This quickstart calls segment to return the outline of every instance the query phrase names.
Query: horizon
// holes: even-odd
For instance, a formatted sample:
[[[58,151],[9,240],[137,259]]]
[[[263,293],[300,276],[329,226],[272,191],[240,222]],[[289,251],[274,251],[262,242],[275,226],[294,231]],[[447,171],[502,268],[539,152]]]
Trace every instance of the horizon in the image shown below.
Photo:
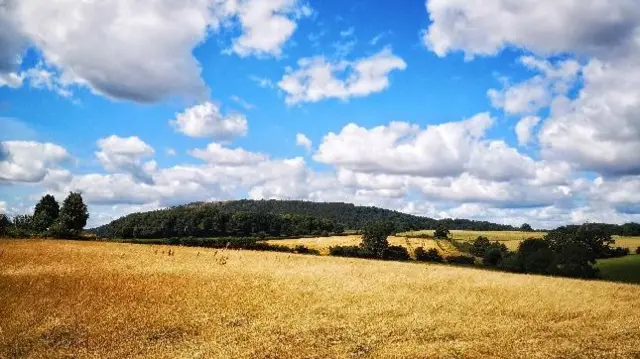
[[[569,2],[560,8],[555,1],[522,2],[517,7],[503,0],[481,5],[473,1],[421,0],[394,4],[384,1],[243,0],[70,2],[10,1],[0,6],[0,26],[8,31],[0,39],[0,213],[11,215],[29,213],[42,195],[49,192],[60,202],[70,190],[82,193],[91,214],[88,225],[92,229],[127,214],[196,202],[273,199],[373,206],[432,219],[455,218],[548,229],[570,224],[640,222],[640,7],[632,0]],[[541,29],[540,24],[552,17],[554,21]]]

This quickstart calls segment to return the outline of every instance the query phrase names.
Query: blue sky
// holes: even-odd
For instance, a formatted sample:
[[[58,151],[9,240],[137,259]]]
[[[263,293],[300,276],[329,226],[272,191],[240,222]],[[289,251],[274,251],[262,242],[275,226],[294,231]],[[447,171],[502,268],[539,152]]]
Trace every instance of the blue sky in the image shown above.
[[[376,205],[425,216],[474,218],[512,224],[527,222],[539,227],[586,221],[626,222],[640,219],[637,210],[640,164],[640,13],[630,0],[569,2],[560,7],[553,1],[524,1],[514,8],[509,0],[495,0],[480,7],[475,1],[322,1],[196,0],[184,2],[142,0],[102,2],[8,1],[0,23],[8,32],[0,40],[0,210],[12,214],[29,211],[43,192],[62,197],[69,191],[82,191],[92,213],[91,225],[100,224],[131,211],[151,209],[198,200],[220,200],[236,198],[291,198]],[[536,25],[553,15],[556,21],[542,30]]]

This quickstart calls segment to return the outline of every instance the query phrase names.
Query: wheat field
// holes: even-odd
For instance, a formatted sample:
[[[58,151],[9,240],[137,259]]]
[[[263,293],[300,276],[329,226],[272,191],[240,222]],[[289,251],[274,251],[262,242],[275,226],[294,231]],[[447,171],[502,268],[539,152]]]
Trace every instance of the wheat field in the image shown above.
[[[266,241],[267,243],[275,245],[284,245],[292,248],[298,245],[303,245],[309,248],[318,250],[320,253],[325,255],[329,253],[329,248],[333,246],[352,246],[359,245],[362,241],[361,235],[350,235],[346,236],[336,236],[292,239],[279,239]],[[396,236],[389,236],[388,241],[390,245],[395,245],[407,247],[412,254],[414,248],[421,247],[428,249],[433,248],[438,249],[442,255],[453,255],[460,254],[458,250],[448,241],[436,241],[432,239],[411,238]]]
[[[441,265],[389,262],[265,252],[238,251],[97,242],[38,240],[0,241],[3,253],[0,259],[0,357],[5,358],[358,358],[639,358],[640,352],[640,286],[512,274]]]

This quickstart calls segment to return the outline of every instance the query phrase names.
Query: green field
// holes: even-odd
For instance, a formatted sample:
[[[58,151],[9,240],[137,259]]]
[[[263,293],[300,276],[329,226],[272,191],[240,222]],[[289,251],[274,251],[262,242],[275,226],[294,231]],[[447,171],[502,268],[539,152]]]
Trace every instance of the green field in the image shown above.
[[[640,283],[640,255],[628,255],[630,256],[600,260],[597,263],[597,268],[599,268],[603,279],[613,281],[632,283]]]

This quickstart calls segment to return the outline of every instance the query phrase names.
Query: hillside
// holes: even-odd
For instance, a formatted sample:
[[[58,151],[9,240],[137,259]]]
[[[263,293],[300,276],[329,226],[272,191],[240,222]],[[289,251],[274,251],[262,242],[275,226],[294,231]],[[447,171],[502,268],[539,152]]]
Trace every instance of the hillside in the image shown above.
[[[64,357],[119,358],[487,358],[636,358],[640,356],[640,312],[640,286],[612,283],[503,273],[450,266],[391,262],[259,252],[76,241],[0,240],[4,254],[0,260],[0,357],[60,358]]]
[[[483,230],[515,230],[512,226],[496,224],[484,221],[477,221],[462,219],[445,219],[439,220],[407,214],[396,211],[370,206],[358,206],[349,203],[333,202],[315,202],[291,200],[235,200],[216,202],[198,202],[157,211],[130,214],[103,226],[93,229],[93,233],[106,236],[132,232],[136,227],[141,231],[148,231],[149,235],[140,235],[144,237],[154,236],[161,232],[167,237],[169,232],[178,235],[202,235],[195,230],[182,233],[184,227],[200,228],[218,226],[209,232],[224,235],[237,235],[240,231],[244,235],[254,235],[258,233],[265,233],[271,235],[284,235],[287,231],[297,235],[309,235],[327,233],[338,233],[345,229],[350,230],[359,230],[368,222],[378,220],[386,220],[394,222],[399,231],[418,229],[432,229],[441,224],[450,229]],[[295,216],[294,230],[284,230],[273,226],[271,222],[283,222],[282,216]],[[307,223],[322,220],[331,222],[323,224],[298,225],[300,221]],[[234,221],[243,221],[240,229],[229,229],[230,223],[238,227]],[[233,214],[243,214],[244,218],[238,215],[233,218]],[[180,227],[180,231],[175,230],[176,225]],[[266,219],[262,217],[272,215]],[[212,221],[216,224],[208,223]]]

